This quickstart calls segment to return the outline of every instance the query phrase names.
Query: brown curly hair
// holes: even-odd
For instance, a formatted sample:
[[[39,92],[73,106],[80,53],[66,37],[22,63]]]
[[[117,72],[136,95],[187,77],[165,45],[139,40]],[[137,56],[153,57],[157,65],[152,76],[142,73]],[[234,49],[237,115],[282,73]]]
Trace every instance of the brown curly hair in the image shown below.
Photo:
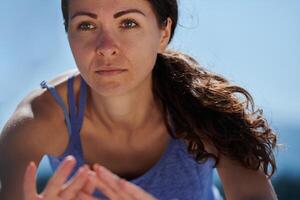
[[[188,141],[188,152],[194,156],[197,162],[203,162],[210,157],[215,158],[217,166],[220,154],[221,154],[238,161],[247,168],[257,170],[261,167],[266,175],[272,176],[276,169],[276,164],[273,152],[277,140],[276,135],[269,126],[260,109],[255,110],[254,102],[250,94],[244,89],[238,86],[232,84],[224,78],[205,69],[201,66],[191,57],[182,53],[173,51],[167,51],[162,54],[158,54],[156,63],[153,70],[153,92],[156,98],[163,107],[165,122],[171,135],[171,128],[168,117],[170,117],[175,129],[175,138],[182,139]],[[160,27],[163,27],[168,17],[172,20],[171,35],[170,42],[173,37],[177,25],[178,15],[178,7],[177,0],[148,0],[156,14]],[[62,0],[62,9],[64,20],[65,29],[68,33],[68,0]],[[218,155],[211,154],[205,150],[203,141],[210,141],[218,151]]]
[[[224,78],[220,76],[210,72],[202,67],[191,57],[179,52],[167,51],[163,54],[159,54],[153,72],[153,91],[155,95],[163,104],[165,120],[171,134],[171,127],[167,118],[169,113],[175,129],[176,138],[181,138],[188,141],[188,150],[195,158],[199,162],[205,161],[208,157],[212,157],[216,159],[216,166],[219,159],[219,155],[215,155],[207,152],[204,148],[203,140],[207,140],[212,143],[219,153],[238,161],[248,168],[256,170],[262,167],[265,174],[269,176],[273,175],[276,169],[276,165],[273,150],[276,145],[276,135],[269,126],[260,109],[255,110],[254,102],[250,94],[244,89],[238,86],[232,84]],[[272,170],[267,170],[270,165]]]

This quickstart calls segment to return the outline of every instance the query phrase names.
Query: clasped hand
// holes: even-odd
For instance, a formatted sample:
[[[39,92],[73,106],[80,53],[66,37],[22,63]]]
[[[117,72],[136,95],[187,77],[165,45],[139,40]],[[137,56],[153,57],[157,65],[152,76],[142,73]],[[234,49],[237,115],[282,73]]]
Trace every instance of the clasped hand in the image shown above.
[[[76,163],[76,162],[73,156],[67,156],[50,179],[47,184],[44,190],[41,194],[38,194],[36,190],[36,183],[35,179],[36,175],[36,166],[32,161],[28,166],[25,173],[23,185],[24,200],[100,200],[92,195],[95,189],[98,189],[111,200],[156,200],[153,196],[146,192],[141,188],[117,176],[104,167],[97,164],[93,165],[93,170],[90,170],[88,166],[82,166],[71,179],[67,181],[67,179]]]

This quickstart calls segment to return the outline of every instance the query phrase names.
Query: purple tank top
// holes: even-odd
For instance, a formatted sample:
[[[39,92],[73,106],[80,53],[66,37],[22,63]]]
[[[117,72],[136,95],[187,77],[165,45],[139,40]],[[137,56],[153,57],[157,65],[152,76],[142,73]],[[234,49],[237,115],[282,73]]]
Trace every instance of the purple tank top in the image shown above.
[[[182,141],[172,137],[167,148],[157,163],[150,169],[142,175],[134,179],[127,180],[139,186],[160,200],[221,200],[222,198],[214,185],[212,180],[214,160],[208,159],[205,163],[199,164],[194,159],[187,151],[187,145]],[[71,178],[81,166],[85,163],[80,138],[80,130],[82,125],[86,100],[87,86],[82,77],[81,82],[79,102],[75,102],[73,86],[74,77],[70,77],[67,82],[68,88],[68,96],[69,112],[54,87],[50,86],[46,82],[42,82],[41,86],[48,89],[57,102],[64,111],[66,124],[69,134],[69,143],[64,153],[58,157],[47,155],[52,169],[54,172],[63,159],[68,155],[72,155],[76,158],[77,162],[76,166],[71,174],[69,178]],[[102,199],[107,199],[100,191],[96,190],[93,195]]]

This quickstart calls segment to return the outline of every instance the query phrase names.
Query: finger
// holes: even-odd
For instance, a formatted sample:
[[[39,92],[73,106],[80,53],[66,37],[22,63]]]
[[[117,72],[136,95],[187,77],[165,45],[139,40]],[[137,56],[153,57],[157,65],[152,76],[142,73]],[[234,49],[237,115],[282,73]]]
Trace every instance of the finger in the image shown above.
[[[64,189],[63,190],[59,195],[63,200],[73,199],[82,188],[83,190],[84,185],[87,183],[88,173],[89,170],[87,166],[83,166],[85,167],[81,167],[73,178],[64,185]]]
[[[95,185],[97,189],[99,189],[101,192],[102,193],[107,197],[110,199],[116,199],[116,193],[101,180],[100,179],[96,179]]]
[[[56,196],[60,192],[62,187],[70,174],[76,163],[76,161],[74,157],[72,156],[67,156],[60,165],[54,174],[49,181],[43,193],[43,195],[48,196]]]
[[[121,179],[120,182],[120,188],[125,191],[129,194],[135,199],[152,200],[156,200],[156,198],[149,193],[145,192],[143,189],[138,186],[127,181],[123,179]]]
[[[105,184],[106,184],[110,187],[116,192],[119,191],[120,188],[119,184],[119,180],[120,178],[109,170],[102,166],[98,165],[96,165],[96,170],[98,177],[103,180]]]
[[[133,200],[140,200],[138,199],[137,199],[130,193],[123,188],[121,188],[125,186],[121,185],[121,180],[125,181],[127,180],[122,179],[121,178],[118,182],[120,189],[118,195],[119,193],[120,199]]]
[[[83,189],[84,192],[88,194],[92,194],[96,188],[96,173],[92,171],[89,171],[88,175],[88,179],[86,184]]]
[[[36,199],[37,195],[36,188],[36,166],[34,162],[29,162],[31,163],[27,166],[26,171],[24,177],[23,188],[24,200],[31,200]]]
[[[99,200],[99,198],[96,198],[90,194],[86,194],[86,193],[81,191],[80,193],[79,191],[78,198],[80,200]]]
[[[96,188],[97,188],[107,197],[110,199],[118,199],[118,191],[113,190],[111,186],[109,186],[103,179],[101,174],[100,176],[101,170],[101,168],[99,171],[99,167],[97,164],[95,167],[94,165],[94,170],[95,170],[97,175],[97,179],[95,179],[96,183],[95,182]]]

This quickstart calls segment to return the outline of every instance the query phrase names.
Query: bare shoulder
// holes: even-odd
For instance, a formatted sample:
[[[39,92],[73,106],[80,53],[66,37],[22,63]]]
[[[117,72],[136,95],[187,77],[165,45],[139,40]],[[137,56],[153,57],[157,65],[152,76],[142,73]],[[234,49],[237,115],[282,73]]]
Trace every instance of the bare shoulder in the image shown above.
[[[28,147],[44,153],[54,148],[49,149],[54,143],[50,144],[49,141],[55,141],[55,137],[61,140],[65,134],[61,134],[60,131],[65,132],[67,131],[64,123],[64,115],[62,110],[56,102],[54,98],[47,89],[38,88],[32,91],[21,101],[12,115],[5,125],[1,132],[0,139],[1,149],[5,148],[7,150],[18,151],[18,148],[23,148]],[[74,74],[74,70],[61,75],[48,82],[54,86],[66,105],[67,105],[67,91],[66,81],[68,76]]]
[[[40,146],[46,150],[48,146],[53,146],[53,144],[49,144],[49,138],[52,138],[51,141],[55,140],[55,138],[59,138],[60,141],[62,136],[67,134],[60,134],[58,131],[66,132],[67,130],[64,123],[64,114],[61,108],[57,103],[55,99],[47,89],[38,88],[32,91],[20,102],[15,111],[4,127],[2,131],[1,138],[14,137],[21,138],[26,138],[30,141],[40,141],[35,145],[36,147]],[[51,80],[46,82],[54,86],[58,94],[62,99],[67,108],[67,85],[66,83],[69,76],[77,74],[77,71],[72,70],[58,76]],[[16,143],[20,140],[15,140]]]
[[[0,155],[1,159],[0,166],[0,179],[2,186],[0,193],[0,199],[4,198],[8,195],[12,195],[11,191],[21,191],[21,185],[26,166],[30,161],[34,161],[37,165],[44,154],[59,155],[62,153],[68,142],[68,136],[67,129],[64,122],[64,117],[62,109],[57,104],[48,90],[44,89],[36,89],[31,92],[21,101],[12,115],[3,128],[0,135]],[[59,76],[48,82],[55,87],[65,103],[67,103],[66,99],[66,78],[74,72],[69,72]]]
[[[47,147],[47,144],[43,144],[43,138],[46,137],[49,132],[53,132],[54,128],[60,125],[61,121],[63,122],[64,118],[63,113],[48,90],[40,88],[32,91],[19,103],[16,109],[10,118],[5,125],[1,132],[0,139],[2,146],[10,142],[17,143],[22,141],[24,147],[24,142],[29,142],[39,141],[34,147],[42,146],[43,148]],[[67,74],[63,74],[48,82],[55,86],[59,94],[62,98],[65,103],[67,103],[66,98],[66,80]]]

